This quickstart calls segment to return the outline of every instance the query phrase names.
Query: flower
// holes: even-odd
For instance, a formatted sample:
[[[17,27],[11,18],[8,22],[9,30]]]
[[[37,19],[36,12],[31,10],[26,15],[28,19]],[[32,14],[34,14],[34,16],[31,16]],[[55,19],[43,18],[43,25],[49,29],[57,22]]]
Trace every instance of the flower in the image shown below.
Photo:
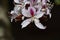
[[[20,8],[21,10],[20,5],[15,5],[14,10],[13,10],[9,13],[12,14],[11,19],[11,23],[13,20],[14,19],[18,16],[21,15],[20,10]]]
[[[18,3],[16,4],[15,5],[14,10],[13,10],[9,13],[12,15],[11,17],[11,21],[12,23],[13,19],[16,19],[17,16],[18,18],[21,14],[21,10],[24,6],[23,0],[18,1],[20,0],[14,0],[15,3]],[[21,4],[21,5],[20,6],[20,4]]]
[[[40,8],[37,12],[36,9],[34,7],[30,6],[28,9],[28,10],[24,8],[22,10],[22,15],[26,17],[30,17],[29,18],[25,20],[21,23],[22,27],[23,28],[24,28],[32,22],[34,22],[36,26],[40,29],[46,29],[46,27],[42,25],[39,21],[39,17],[40,19],[44,14],[45,12],[40,11]]]
[[[13,10],[9,13],[12,15],[11,17],[11,21],[12,23],[13,19],[16,19],[17,16],[18,18],[21,14],[21,10],[26,6],[24,5],[30,2],[27,2],[27,0],[14,0],[15,3],[18,3],[16,4],[15,5],[14,10]],[[24,19],[24,16],[21,18]],[[27,3],[25,3],[25,2],[26,2]]]
[[[22,26],[22,28],[24,28],[28,26],[31,22],[34,22],[36,26],[40,29],[45,29],[47,28],[38,21],[40,21],[39,18],[43,18],[41,17],[45,15],[44,14],[47,16],[48,14],[51,19],[51,12],[50,14],[51,4],[47,3],[49,4],[46,3],[51,1],[49,0],[28,0],[30,1],[26,0],[14,0],[15,3],[18,3],[16,4],[15,5],[14,10],[11,11],[12,16],[11,17],[11,21],[13,21],[13,19],[17,19],[21,20],[19,19],[24,20],[21,24]],[[27,17],[27,19],[25,21],[24,18]]]
[[[51,19],[51,15],[49,7],[48,7],[45,5],[42,6],[42,11],[45,12],[46,15],[50,15],[49,16]]]

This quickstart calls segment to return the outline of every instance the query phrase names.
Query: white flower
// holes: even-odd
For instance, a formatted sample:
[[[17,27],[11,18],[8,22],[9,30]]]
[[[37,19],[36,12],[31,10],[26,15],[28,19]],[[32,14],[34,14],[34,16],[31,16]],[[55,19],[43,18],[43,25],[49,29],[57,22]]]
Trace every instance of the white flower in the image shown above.
[[[21,15],[21,9],[24,8],[24,2],[27,0],[14,0],[15,3],[19,3],[17,4],[15,4],[14,11],[13,9],[10,13],[12,14],[11,19],[11,23],[13,20],[14,19],[18,16]],[[21,3],[21,1],[22,1],[22,2]],[[20,6],[20,4],[21,4],[21,5]],[[22,18],[23,20],[23,17]]]
[[[51,18],[51,13],[50,13],[50,10],[49,7],[46,7],[45,9],[42,9],[46,11],[46,15],[49,15],[49,17]],[[42,0],[42,6],[47,6],[47,2],[50,2],[50,0]],[[46,9],[46,10],[45,9]]]
[[[24,15],[22,17],[22,21],[23,19],[24,21],[22,23],[21,22],[22,28],[23,28],[27,27],[31,22],[35,22],[33,23],[35,24],[37,28],[42,29],[46,29],[46,26],[42,25],[39,19],[40,18],[43,16],[45,15],[43,14],[49,15],[50,19],[51,17],[51,15],[49,7],[51,7],[47,5],[47,1],[50,2],[50,0],[28,0],[30,1],[26,0],[14,0],[15,3],[18,3],[16,4],[15,5],[14,10],[11,11],[12,16],[11,17],[11,22],[14,20],[12,19],[17,19],[15,18],[21,15]],[[23,18],[27,17],[28,19],[24,20],[25,19]],[[17,20],[15,20],[15,21],[16,21]]]
[[[42,5],[46,5],[47,0],[42,0]]]
[[[37,12],[36,9],[33,7],[29,7],[28,10],[24,8],[23,10],[22,8],[22,15],[26,17],[28,17],[30,18],[25,20],[21,23],[22,27],[23,28],[24,28],[32,22],[34,22],[36,26],[40,29],[46,29],[46,27],[42,25],[39,21],[39,17],[40,19],[44,14],[44,12],[40,11],[40,8]]]
[[[12,16],[11,17],[11,23],[13,20],[14,19],[18,16],[20,15],[20,8],[21,10],[20,5],[15,5],[14,10],[11,11]]]

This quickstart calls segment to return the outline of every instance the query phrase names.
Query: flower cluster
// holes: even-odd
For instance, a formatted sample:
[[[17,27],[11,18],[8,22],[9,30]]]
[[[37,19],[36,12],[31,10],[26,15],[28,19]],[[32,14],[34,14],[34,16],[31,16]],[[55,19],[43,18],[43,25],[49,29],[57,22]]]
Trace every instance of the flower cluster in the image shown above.
[[[46,26],[45,26],[40,23],[39,18],[41,18],[45,13],[45,15],[49,15],[50,19],[51,17],[50,8],[51,10],[52,6],[50,3],[50,0],[14,0],[15,5],[14,10],[11,11],[12,16],[11,17],[11,22],[12,22],[14,18],[15,20],[15,22],[17,17],[21,17],[22,19],[23,20],[24,20],[21,24],[22,26],[22,28],[24,28],[29,24],[32,22],[34,22],[36,26],[40,29],[46,29]],[[27,18],[25,21],[24,19],[26,16]],[[22,15],[23,16],[21,16],[21,15]]]

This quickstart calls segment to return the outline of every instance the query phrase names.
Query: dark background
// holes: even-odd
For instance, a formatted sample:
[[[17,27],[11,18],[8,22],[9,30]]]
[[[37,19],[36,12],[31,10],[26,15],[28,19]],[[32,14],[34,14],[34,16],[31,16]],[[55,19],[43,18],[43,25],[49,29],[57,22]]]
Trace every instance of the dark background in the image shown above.
[[[54,4],[54,6],[51,11],[52,15],[52,17],[47,23],[47,29],[43,30],[41,30],[36,27],[35,27],[33,23],[29,25],[30,26],[23,29],[21,29],[21,24],[20,26],[21,22],[15,22],[17,23],[13,22],[11,23],[12,27],[11,26],[12,30],[12,34],[14,38],[14,40],[60,40],[60,5],[58,5]],[[8,3],[9,3],[8,7],[9,5],[8,9],[9,11],[13,10],[14,5],[13,4],[13,0],[9,0]],[[50,1],[54,3],[54,0],[52,0]]]

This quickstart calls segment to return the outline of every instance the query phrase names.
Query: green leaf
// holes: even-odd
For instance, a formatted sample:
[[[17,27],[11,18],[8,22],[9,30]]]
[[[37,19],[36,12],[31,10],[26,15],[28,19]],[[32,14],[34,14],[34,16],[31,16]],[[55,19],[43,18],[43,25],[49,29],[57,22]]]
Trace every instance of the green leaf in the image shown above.
[[[60,5],[60,0],[55,0],[55,3],[58,5]]]

